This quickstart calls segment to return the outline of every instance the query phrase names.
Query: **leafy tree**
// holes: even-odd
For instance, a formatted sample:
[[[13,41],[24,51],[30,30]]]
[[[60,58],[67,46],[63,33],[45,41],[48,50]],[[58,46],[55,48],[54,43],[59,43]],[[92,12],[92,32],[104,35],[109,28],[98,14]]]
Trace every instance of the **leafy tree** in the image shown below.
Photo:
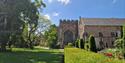
[[[29,28],[28,33],[28,39],[29,45],[32,49],[32,39],[31,41],[32,37],[32,33],[33,35],[36,29],[38,24],[39,14],[40,11],[38,10],[41,10],[44,6],[45,8],[45,4],[41,1],[43,0],[34,0],[34,2],[31,2],[31,0],[1,0],[0,3],[0,12],[4,13],[7,17],[6,16],[7,21],[6,25],[2,25],[7,27],[5,28],[6,29],[2,31],[10,31],[6,33],[4,33],[6,32],[2,33],[0,40],[1,38],[1,50],[5,50],[7,48],[5,47],[8,41],[10,36],[13,38],[14,37],[18,38],[19,40],[23,37],[18,37],[23,35],[22,34],[22,33],[24,29],[22,29],[26,27],[25,26],[24,24],[28,24],[28,30]],[[4,36],[4,38],[1,37]],[[13,36],[14,35],[16,36]]]
[[[48,43],[48,46],[51,48],[57,48],[57,29],[56,25],[51,25],[49,29],[47,30],[49,31],[45,31],[44,36],[45,34],[45,38]]]
[[[123,42],[123,46],[122,44],[123,48],[123,53],[125,58],[125,26],[124,24],[122,30],[123,28],[123,38],[122,36]]]
[[[51,24],[50,20],[46,18],[48,17],[45,16],[39,16],[38,24],[36,32],[39,34],[40,33],[42,33],[49,29],[49,28]]]

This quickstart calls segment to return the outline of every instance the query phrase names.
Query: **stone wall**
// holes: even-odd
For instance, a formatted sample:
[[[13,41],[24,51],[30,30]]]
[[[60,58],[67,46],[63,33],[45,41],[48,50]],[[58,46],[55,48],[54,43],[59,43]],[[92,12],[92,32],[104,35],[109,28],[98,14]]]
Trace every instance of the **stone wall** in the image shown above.
[[[89,35],[94,35],[94,36],[96,40],[96,44],[99,49],[101,47],[99,43],[100,43],[100,40],[101,36],[99,35],[100,33],[104,36],[102,36],[103,46],[106,47],[113,47],[114,42],[116,38],[116,37],[120,37],[121,35],[121,26],[87,26],[87,25],[83,27],[84,31],[81,33],[79,34],[83,36],[80,37],[83,38],[84,33],[87,33],[89,37]]]

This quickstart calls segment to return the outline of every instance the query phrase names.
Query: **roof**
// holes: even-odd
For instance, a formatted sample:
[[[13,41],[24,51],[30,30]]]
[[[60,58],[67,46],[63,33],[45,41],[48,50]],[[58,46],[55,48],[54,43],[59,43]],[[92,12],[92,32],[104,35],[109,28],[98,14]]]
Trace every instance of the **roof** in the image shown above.
[[[125,25],[125,18],[80,18],[80,21],[82,21],[83,25],[103,25],[116,26],[120,26]]]

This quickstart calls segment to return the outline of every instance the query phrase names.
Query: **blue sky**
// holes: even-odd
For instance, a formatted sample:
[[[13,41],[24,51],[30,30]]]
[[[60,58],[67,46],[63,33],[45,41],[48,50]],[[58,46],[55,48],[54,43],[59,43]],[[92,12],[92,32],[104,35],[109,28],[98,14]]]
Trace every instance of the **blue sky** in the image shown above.
[[[125,0],[43,0],[46,5],[46,8],[44,8],[42,14],[46,16],[46,17],[52,21],[52,23],[57,25],[59,24],[59,20],[62,19],[79,19],[80,16],[84,18],[125,18]]]

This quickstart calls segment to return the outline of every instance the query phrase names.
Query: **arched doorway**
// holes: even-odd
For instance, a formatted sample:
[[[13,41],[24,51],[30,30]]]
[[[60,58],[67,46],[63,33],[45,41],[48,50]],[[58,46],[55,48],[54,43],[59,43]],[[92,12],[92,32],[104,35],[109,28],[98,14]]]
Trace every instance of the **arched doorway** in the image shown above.
[[[66,43],[66,46],[69,42],[73,42],[73,33],[69,30],[68,30],[64,32],[64,41],[63,41],[65,45]]]

